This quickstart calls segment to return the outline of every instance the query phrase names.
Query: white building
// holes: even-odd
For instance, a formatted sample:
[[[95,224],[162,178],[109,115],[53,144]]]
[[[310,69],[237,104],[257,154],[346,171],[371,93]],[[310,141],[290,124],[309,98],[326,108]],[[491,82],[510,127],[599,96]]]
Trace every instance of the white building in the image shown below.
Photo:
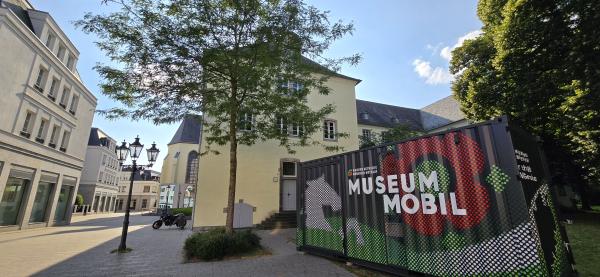
[[[97,128],[91,128],[87,148],[85,161],[78,192],[84,197],[84,205],[89,205],[92,212],[110,212],[115,210],[116,201],[119,188],[118,187],[121,169],[115,151],[116,141],[101,130]]]
[[[76,69],[79,52],[48,13],[36,10],[26,0],[0,0],[0,104],[0,190],[0,232],[70,223],[71,211],[83,166],[88,137],[97,100],[81,81]]]
[[[156,210],[159,202],[160,172],[149,170],[143,170],[141,171],[137,170],[134,178],[131,202],[131,211],[149,211]],[[119,191],[117,197],[116,211],[125,211],[131,178],[131,172],[132,168],[129,166],[124,166],[120,174],[119,183]]]

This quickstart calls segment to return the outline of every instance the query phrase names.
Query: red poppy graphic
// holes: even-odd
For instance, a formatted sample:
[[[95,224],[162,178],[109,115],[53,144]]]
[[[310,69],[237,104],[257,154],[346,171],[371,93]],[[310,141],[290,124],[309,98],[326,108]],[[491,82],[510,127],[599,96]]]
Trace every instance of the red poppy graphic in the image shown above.
[[[387,155],[382,162],[382,175],[399,174],[407,174],[413,171],[420,157],[426,158],[432,155],[440,156],[447,160],[454,171],[455,181],[454,191],[458,208],[466,209],[466,215],[453,215],[450,199],[446,199],[447,215],[442,215],[439,211],[434,214],[423,214],[421,208],[416,214],[401,213],[404,221],[421,234],[432,236],[440,235],[443,231],[445,220],[449,220],[456,229],[467,229],[479,224],[488,212],[490,204],[487,189],[477,181],[484,168],[484,156],[478,144],[468,136],[461,133],[457,132],[439,136],[431,137],[408,142],[397,145],[400,160],[396,160],[393,155]],[[405,194],[401,189],[400,194]]]

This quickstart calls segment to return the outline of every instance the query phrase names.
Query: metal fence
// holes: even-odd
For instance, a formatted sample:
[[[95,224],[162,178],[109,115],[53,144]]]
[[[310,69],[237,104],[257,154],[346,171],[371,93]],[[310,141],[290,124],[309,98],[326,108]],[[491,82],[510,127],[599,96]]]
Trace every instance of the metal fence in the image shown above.
[[[470,276],[569,276],[573,274],[572,259],[564,229],[559,223],[547,171],[537,140],[517,127],[509,124],[506,117],[496,120],[400,142],[301,163],[298,191],[298,222],[297,241],[299,250],[339,258],[399,275]]]

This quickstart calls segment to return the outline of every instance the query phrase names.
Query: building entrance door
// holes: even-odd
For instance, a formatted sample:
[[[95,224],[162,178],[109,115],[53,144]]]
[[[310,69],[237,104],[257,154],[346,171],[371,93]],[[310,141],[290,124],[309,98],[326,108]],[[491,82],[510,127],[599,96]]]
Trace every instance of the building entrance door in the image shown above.
[[[285,179],[283,180],[282,191],[282,209],[285,211],[295,211],[296,209],[296,179]]]

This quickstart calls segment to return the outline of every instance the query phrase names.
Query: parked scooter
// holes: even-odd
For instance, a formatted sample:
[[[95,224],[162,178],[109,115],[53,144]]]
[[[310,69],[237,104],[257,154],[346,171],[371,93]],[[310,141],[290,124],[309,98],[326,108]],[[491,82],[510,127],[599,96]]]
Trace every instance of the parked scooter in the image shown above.
[[[156,220],[152,225],[153,230],[154,229],[159,229],[163,224],[167,226],[170,226],[175,225],[179,228],[183,230],[187,224],[187,220],[184,214],[182,213],[177,214],[173,215],[168,212],[167,210],[163,210],[162,215],[161,213],[160,219]]]

